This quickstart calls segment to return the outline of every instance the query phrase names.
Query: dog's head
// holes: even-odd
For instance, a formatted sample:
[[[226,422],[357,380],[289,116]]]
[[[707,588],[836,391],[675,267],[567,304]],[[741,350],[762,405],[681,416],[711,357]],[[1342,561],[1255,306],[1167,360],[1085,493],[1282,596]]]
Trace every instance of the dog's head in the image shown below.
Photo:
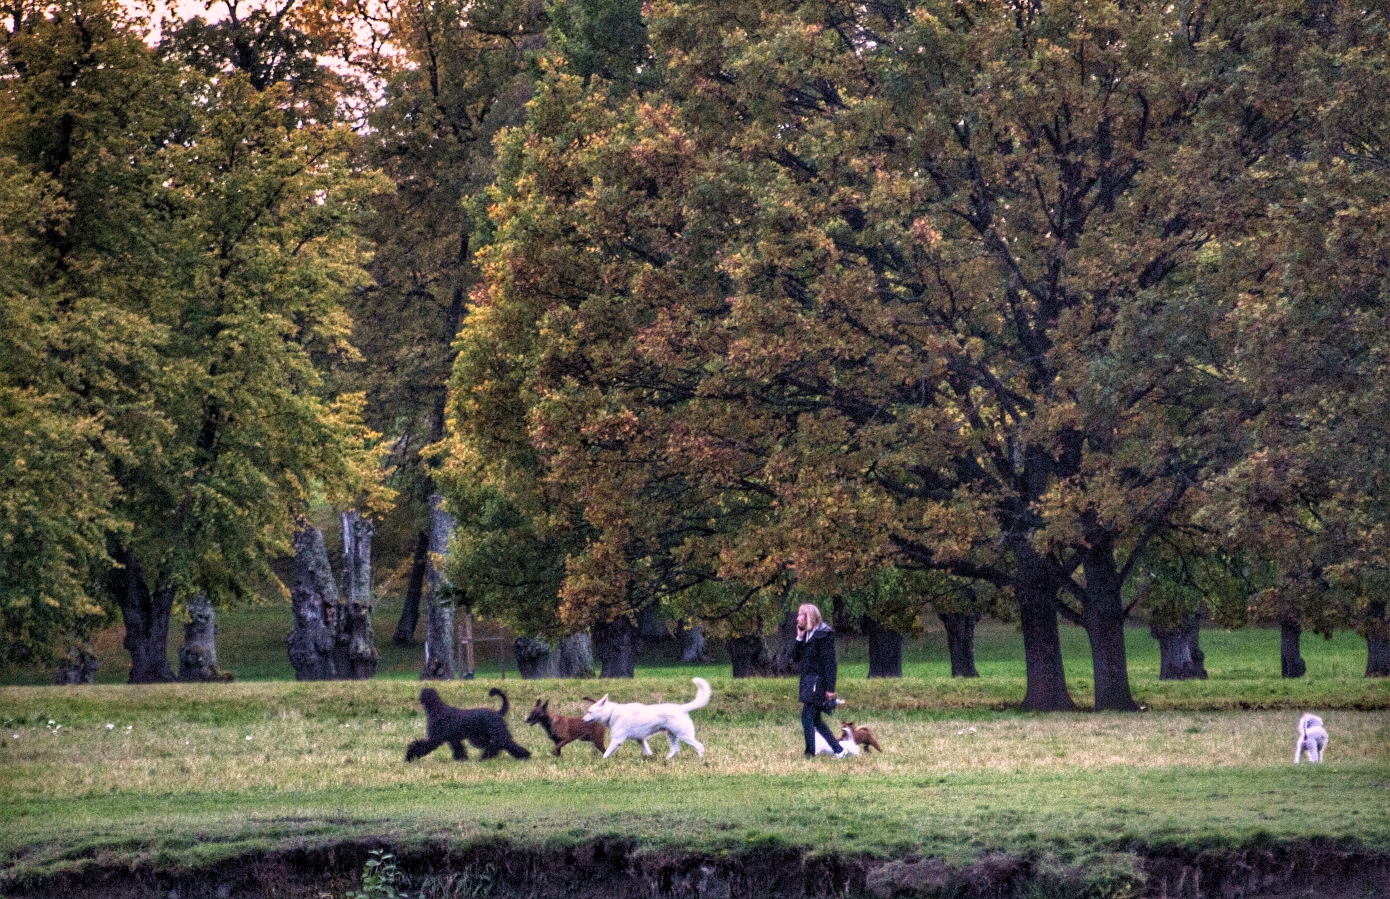
[[[840,739],[841,742],[849,741],[853,742],[855,737],[855,727],[854,722],[842,721],[842,727]]]
[[[583,721],[590,722],[598,721],[606,724],[611,717],[612,713],[612,704],[609,700],[608,693],[603,697],[592,704],[583,716]]]
[[[419,697],[419,701],[426,709],[442,704],[442,700],[438,692],[433,688],[423,688]]]
[[[527,717],[525,723],[528,725],[533,725],[540,724],[549,720],[548,709],[548,699],[543,703],[538,699],[535,705]]]

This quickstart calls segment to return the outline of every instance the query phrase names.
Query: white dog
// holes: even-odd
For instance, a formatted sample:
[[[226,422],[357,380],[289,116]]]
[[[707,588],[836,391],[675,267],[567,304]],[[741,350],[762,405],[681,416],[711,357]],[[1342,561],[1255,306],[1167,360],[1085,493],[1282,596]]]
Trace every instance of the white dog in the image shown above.
[[[1321,762],[1324,750],[1328,741],[1328,733],[1324,727],[1322,719],[1316,715],[1309,713],[1302,716],[1298,724],[1298,734],[1295,746],[1294,764],[1299,763],[1305,751],[1310,762]]]
[[[861,747],[856,743],[853,730],[843,726],[838,741],[841,748],[852,755],[860,755],[862,751]],[[815,754],[825,754],[834,755],[834,751],[818,730],[815,734]]]
[[[591,706],[583,717],[584,721],[598,721],[610,729],[610,745],[604,754],[605,758],[611,756],[624,741],[633,739],[641,741],[644,755],[652,755],[646,739],[660,731],[665,731],[670,741],[670,749],[667,758],[673,758],[679,751],[679,743],[684,742],[692,746],[699,756],[703,757],[703,744],[696,739],[694,725],[689,713],[706,705],[711,697],[710,684],[702,678],[696,676],[693,680],[697,687],[697,697],[683,706],[672,703],[648,704],[634,702],[621,704],[610,702],[607,694]]]

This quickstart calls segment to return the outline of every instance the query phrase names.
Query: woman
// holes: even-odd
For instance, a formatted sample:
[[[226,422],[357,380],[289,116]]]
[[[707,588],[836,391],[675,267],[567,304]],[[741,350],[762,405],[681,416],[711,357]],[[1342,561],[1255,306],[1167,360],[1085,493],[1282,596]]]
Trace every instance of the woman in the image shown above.
[[[815,733],[819,731],[838,759],[849,754],[840,745],[828,725],[821,717],[823,710],[834,707],[837,667],[833,631],[823,620],[820,610],[815,604],[808,603],[800,606],[797,617],[797,643],[793,655],[793,661],[802,661],[802,669],[799,696],[803,706],[801,717],[805,742],[805,757],[813,757],[815,753]]]

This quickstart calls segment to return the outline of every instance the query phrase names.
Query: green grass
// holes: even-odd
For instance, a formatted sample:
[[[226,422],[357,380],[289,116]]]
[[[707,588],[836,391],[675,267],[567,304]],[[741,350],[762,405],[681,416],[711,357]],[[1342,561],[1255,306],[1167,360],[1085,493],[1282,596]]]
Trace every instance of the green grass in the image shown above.
[[[1318,684],[1359,685],[1366,663],[1365,641],[1353,632],[1337,633],[1331,641],[1310,634],[1304,638],[1303,653],[1309,672],[1299,681],[1280,682],[1278,629],[1251,628],[1232,632],[1208,630],[1201,636],[1211,680],[1172,688],[1164,684],[1159,691],[1194,702],[1215,702],[1237,690],[1253,690],[1247,700],[1259,707],[1268,705],[1271,697],[1282,696],[1295,703],[1319,695]],[[288,601],[268,601],[260,605],[224,610],[218,614],[219,667],[241,681],[293,680],[285,644],[291,625]],[[997,693],[999,703],[1019,703],[1023,693],[1001,683],[1023,679],[1022,638],[1015,626],[985,620],[977,630],[977,665],[984,684],[970,690]],[[384,597],[374,610],[374,631],[380,656],[378,678],[415,680],[423,665],[423,647],[397,647],[390,642],[399,615],[401,598],[398,592]],[[904,674],[909,678],[948,679],[950,670],[944,634],[933,619],[934,629],[905,643]],[[1090,700],[1090,653],[1084,630],[1064,623],[1060,628],[1066,669],[1073,695],[1083,704]],[[1127,635],[1130,676],[1138,696],[1157,683],[1159,660],[1157,644],[1143,627],[1133,627]],[[123,630],[117,626],[97,636],[94,648],[100,664],[96,680],[101,684],[125,683],[130,659],[121,644]],[[700,668],[675,664],[653,650],[639,660],[639,672],[657,675],[684,673],[728,673],[727,661]],[[863,677],[867,672],[867,650],[862,640],[850,637],[839,640],[840,662],[848,678]],[[49,667],[0,667],[0,686],[45,685],[53,681]],[[478,676],[496,676],[500,670],[496,643],[478,647]],[[177,670],[177,651],[183,640],[180,622],[172,625],[167,654]],[[513,677],[517,671],[509,649],[505,668]]]
[[[403,763],[404,746],[423,731],[418,692],[419,651],[389,646],[396,611],[385,603],[376,622],[382,675],[373,682],[294,683],[285,656],[288,609],[266,606],[224,613],[219,640],[223,666],[238,675],[235,684],[127,686],[118,635],[103,636],[102,684],[92,687],[23,686],[48,679],[43,672],[7,671],[0,706],[0,880],[85,866],[146,863],[176,871],[251,852],[363,839],[401,851],[439,841],[460,845],[500,839],[540,847],[571,845],[607,835],[634,839],[641,848],[722,852],[790,845],[818,853],[969,859],[991,851],[1038,853],[1066,860],[1151,846],[1215,847],[1327,838],[1390,852],[1390,681],[1364,679],[1364,643],[1353,634],[1304,641],[1309,675],[1291,682],[1278,678],[1278,632],[1260,630],[1204,633],[1209,681],[1160,684],[1156,646],[1143,629],[1130,632],[1131,684],[1148,713],[1031,715],[1016,711],[1025,689],[1019,634],[1003,624],[981,626],[977,647],[981,679],[951,679],[941,633],[909,642],[903,680],[869,680],[863,644],[842,640],[841,694],[850,702],[843,717],[872,725],[887,753],[843,762],[802,760],[794,679],[731,680],[726,662],[685,667],[648,652],[634,681],[524,682],[480,664],[478,681],[443,685],[447,699],[459,705],[485,704],[487,688],[502,685],[512,694],[512,730],[536,755],[528,762],[453,763],[445,749],[414,765]],[[643,760],[632,743],[607,762],[581,744],[554,760],[540,731],[520,724],[526,707],[544,696],[554,711],[577,714],[584,694],[651,701],[689,697],[695,673],[712,680],[715,699],[695,716],[707,753],[664,760],[664,739],[653,740],[656,757]],[[1302,709],[1321,709],[1333,736],[1324,765],[1291,765],[1293,724]],[[1090,701],[1089,653],[1083,632],[1064,626],[1063,643],[1071,692],[1083,706]],[[1314,818],[1299,812],[1313,793],[1325,812]]]
[[[414,765],[402,763],[404,745],[424,730],[411,681],[0,688],[0,873],[53,872],[99,860],[185,869],[240,853],[352,839],[379,841],[403,851],[429,840],[461,843],[500,839],[550,848],[613,834],[646,847],[718,852],[776,846],[887,857],[908,853],[963,860],[993,849],[1070,856],[1144,846],[1227,846],[1322,837],[1390,850],[1390,684],[1369,692],[1378,710],[1324,710],[1333,739],[1326,764],[1292,766],[1293,711],[1176,710],[1143,714],[1029,715],[970,700],[948,679],[910,678],[898,683],[852,679],[843,684],[852,718],[871,723],[888,752],[868,758],[803,760],[792,680],[735,681],[714,675],[715,700],[695,716],[707,756],[682,755],[643,759],[633,743],[605,762],[587,746],[574,746],[554,760],[540,731],[511,720],[519,740],[537,753],[532,760],[455,763],[444,749]],[[691,696],[688,672],[627,681],[505,682],[516,708],[546,696],[555,711],[578,712],[582,693],[601,690],[623,699],[658,700]],[[495,679],[443,687],[458,704],[481,704]],[[1315,818],[1299,813],[1314,792],[1325,812]]]

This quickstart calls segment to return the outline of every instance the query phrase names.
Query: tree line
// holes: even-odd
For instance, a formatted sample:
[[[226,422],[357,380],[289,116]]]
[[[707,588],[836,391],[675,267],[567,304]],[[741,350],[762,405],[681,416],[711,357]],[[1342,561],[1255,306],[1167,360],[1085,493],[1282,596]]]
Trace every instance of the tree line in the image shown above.
[[[240,601],[279,583],[269,565],[307,541],[310,500],[377,522],[397,557],[414,559],[396,641],[412,640],[421,599],[442,613],[450,602],[551,642],[587,630],[606,676],[632,674],[638,620],[654,611],[726,641],[737,675],[782,671],[789,609],[807,596],[825,601],[869,636],[872,675],[900,672],[900,641],[931,607],[947,627],[954,673],[971,675],[970,632],[983,613],[1019,622],[1025,643],[1028,709],[1073,709],[1061,666],[1059,619],[1084,627],[1092,647],[1096,708],[1133,709],[1122,628],[1141,609],[1162,649],[1164,677],[1202,676],[1198,622],[1279,624],[1285,676],[1300,676],[1299,635],[1353,627],[1367,639],[1367,675],[1390,675],[1384,492],[1387,334],[1387,3],[1328,0],[1162,3],[999,0],[846,3],[619,0],[217,3],[203,17],[152,22],[105,1],[10,5],[0,50],[0,341],[1,598],[8,660],[80,656],[93,629],[123,618],[135,681],[171,677],[162,647],[172,609]]]

